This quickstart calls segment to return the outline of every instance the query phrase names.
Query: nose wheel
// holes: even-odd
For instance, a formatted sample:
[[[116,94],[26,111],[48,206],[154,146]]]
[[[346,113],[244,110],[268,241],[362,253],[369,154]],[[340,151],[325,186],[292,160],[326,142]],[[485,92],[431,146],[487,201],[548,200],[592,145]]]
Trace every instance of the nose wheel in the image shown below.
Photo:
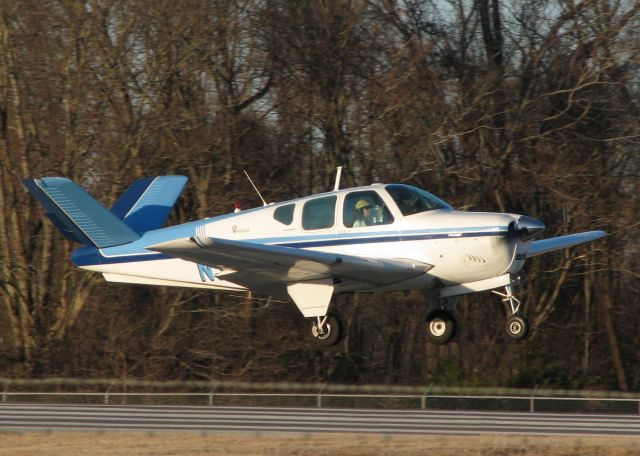
[[[523,316],[515,315],[507,320],[506,329],[507,335],[511,338],[515,340],[520,340],[524,339],[527,335],[528,331],[528,325],[527,321]]]
[[[313,322],[311,326],[311,333],[315,341],[322,346],[332,346],[339,342],[342,337],[342,325],[339,319],[334,314],[328,314],[322,317],[316,317],[316,321]]]
[[[494,290],[493,293],[494,293],[501,297],[503,302],[509,302],[511,310],[511,316],[507,321],[505,329],[509,337],[515,340],[522,340],[528,335],[529,325],[524,316],[520,314],[521,303],[512,293],[512,288],[510,285],[505,286],[505,294]]]

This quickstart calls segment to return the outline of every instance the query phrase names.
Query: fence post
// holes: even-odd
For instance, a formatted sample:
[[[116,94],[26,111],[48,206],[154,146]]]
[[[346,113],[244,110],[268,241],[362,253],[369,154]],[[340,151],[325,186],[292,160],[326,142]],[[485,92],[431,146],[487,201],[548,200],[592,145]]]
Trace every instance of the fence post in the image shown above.
[[[322,392],[326,386],[328,384],[325,382],[320,389],[317,394],[317,405],[316,403],[317,408],[321,408],[322,406]]]
[[[534,413],[535,411],[535,397],[536,391],[538,387],[539,386],[535,385],[530,398],[530,413]]]
[[[214,405],[213,404],[215,389],[215,385],[211,390],[209,394],[209,405],[210,407]]]
[[[9,389],[9,384],[8,382],[5,386],[2,396],[2,402],[6,402],[8,387]]]
[[[421,397],[421,410],[426,410],[427,398],[428,394],[430,390],[433,385],[433,383],[429,385]]]

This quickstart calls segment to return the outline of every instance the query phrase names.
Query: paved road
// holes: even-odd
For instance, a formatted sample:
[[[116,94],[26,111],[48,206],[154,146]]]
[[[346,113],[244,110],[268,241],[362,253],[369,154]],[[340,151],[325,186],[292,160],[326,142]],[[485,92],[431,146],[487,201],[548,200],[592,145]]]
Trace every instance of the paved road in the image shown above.
[[[118,406],[23,404],[0,404],[0,431],[13,430],[134,430],[151,431],[197,431],[302,432],[306,433],[329,432],[408,434],[466,434],[507,433],[535,435],[629,435],[640,436],[640,416],[620,415],[593,415],[516,413],[392,410],[243,407]]]

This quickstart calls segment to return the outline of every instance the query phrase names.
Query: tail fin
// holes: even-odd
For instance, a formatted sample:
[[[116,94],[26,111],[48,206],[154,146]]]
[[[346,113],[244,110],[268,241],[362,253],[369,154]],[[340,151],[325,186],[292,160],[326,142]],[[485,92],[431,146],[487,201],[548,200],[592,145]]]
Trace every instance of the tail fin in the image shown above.
[[[128,189],[113,205],[110,211],[139,235],[150,230],[161,228],[188,180],[187,176],[164,176],[144,178],[134,182]]]
[[[47,214],[54,224],[62,233],[69,240],[87,245],[92,245],[98,248],[105,248],[129,243],[139,239],[139,235],[98,202],[84,190],[69,179],[53,177],[54,178],[30,179],[24,179],[23,183],[28,189],[44,206]]]

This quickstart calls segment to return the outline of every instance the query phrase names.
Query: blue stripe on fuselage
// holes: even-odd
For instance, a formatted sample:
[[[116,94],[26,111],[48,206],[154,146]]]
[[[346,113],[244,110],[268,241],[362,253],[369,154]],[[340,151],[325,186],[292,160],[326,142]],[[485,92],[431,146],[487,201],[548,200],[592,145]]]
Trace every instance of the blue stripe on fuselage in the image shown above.
[[[328,246],[364,244],[388,242],[416,241],[423,240],[446,239],[453,239],[471,237],[500,236],[506,234],[506,231],[492,232],[480,232],[462,233],[458,231],[445,233],[417,234],[401,234],[393,236],[355,238],[349,239],[342,238],[312,241],[287,242],[274,244],[280,246],[298,248],[323,247]]]
[[[508,233],[507,228],[495,227],[484,227],[448,229],[408,230],[404,231],[381,231],[370,233],[349,233],[279,237],[246,239],[245,242],[273,245],[295,248],[306,248],[347,245],[442,239],[453,239],[475,237],[498,236],[504,236]],[[77,266],[85,266],[171,259],[176,257],[147,250],[143,247],[171,239],[191,237],[195,234],[195,229],[201,222],[176,226],[174,231],[171,227],[146,233],[140,240],[125,246],[119,246],[101,251],[91,247],[84,247],[74,250],[71,261]]]

